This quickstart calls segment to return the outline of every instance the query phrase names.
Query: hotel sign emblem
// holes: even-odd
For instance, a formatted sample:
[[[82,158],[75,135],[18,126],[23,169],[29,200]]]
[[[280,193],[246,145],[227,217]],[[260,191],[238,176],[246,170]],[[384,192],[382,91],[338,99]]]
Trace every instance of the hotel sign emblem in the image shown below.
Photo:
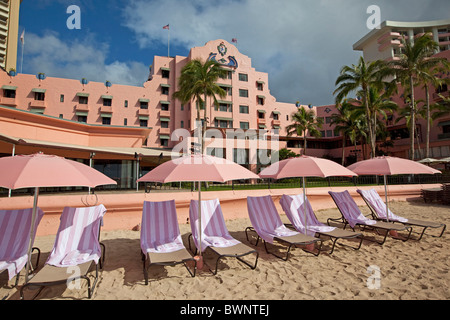
[[[223,42],[217,47],[219,53],[220,53],[222,57],[225,56],[227,52],[227,48]]]

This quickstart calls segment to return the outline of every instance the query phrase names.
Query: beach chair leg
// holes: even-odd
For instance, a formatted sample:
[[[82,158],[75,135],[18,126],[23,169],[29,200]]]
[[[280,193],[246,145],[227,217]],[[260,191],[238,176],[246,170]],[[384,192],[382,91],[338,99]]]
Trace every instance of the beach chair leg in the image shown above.
[[[255,233],[257,232],[251,227],[247,227],[245,230],[247,241],[251,244],[255,246],[257,246],[259,242],[260,237],[258,236],[260,235],[257,235],[257,239],[255,244],[252,244],[248,234],[248,231],[251,231]]]
[[[280,256],[272,252],[269,252],[268,247],[267,249],[267,244],[265,240],[263,240],[264,245],[266,252],[266,253],[271,254],[280,259],[284,261],[287,261],[289,257],[289,254],[291,249],[294,244],[290,244],[288,248],[285,256]]]
[[[197,248],[195,246],[194,244],[195,250],[196,251],[192,250],[191,243],[192,234],[189,234],[188,239],[188,246],[190,251],[195,255],[197,254]]]
[[[248,262],[244,260],[240,257],[236,257],[237,259],[248,266],[253,270],[256,269],[258,260],[259,258],[259,252],[257,251],[253,252],[256,253],[256,257],[254,265],[253,265]]]
[[[190,260],[183,261],[183,263],[186,268],[191,276],[191,277],[195,277],[197,269],[197,263],[195,259],[188,259]],[[193,261],[194,267],[194,271],[192,272],[189,267],[187,263],[187,261]]]
[[[322,240],[318,240],[320,241],[316,241],[312,242],[315,243],[320,242],[319,249],[318,247],[318,251],[317,253],[306,249],[303,249],[304,252],[305,250],[305,252],[313,254],[315,256],[319,256],[322,248],[323,242]],[[309,242],[308,244],[310,244]]]

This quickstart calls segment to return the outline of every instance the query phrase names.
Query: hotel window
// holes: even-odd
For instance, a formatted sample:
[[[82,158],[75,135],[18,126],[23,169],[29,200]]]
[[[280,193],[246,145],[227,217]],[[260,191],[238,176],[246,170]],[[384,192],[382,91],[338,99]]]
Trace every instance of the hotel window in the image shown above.
[[[35,92],[35,100],[40,101],[44,101],[45,99],[45,92]]]
[[[332,137],[333,135],[333,131],[331,130],[327,130],[326,133],[327,137]]]
[[[127,108],[128,108],[128,100],[125,100],[124,103],[124,107]]]
[[[169,103],[167,102],[161,102],[161,110],[164,111],[169,111]]]
[[[231,80],[232,78],[232,74],[233,72],[232,71],[228,71],[227,75],[227,79]]]
[[[264,111],[260,111],[259,109],[258,114],[258,118],[261,119],[265,119],[265,112]]]
[[[169,138],[171,137],[167,136],[160,136],[160,142],[161,146],[168,147],[169,143]]]
[[[161,86],[161,90],[162,94],[167,95],[169,95],[169,91],[170,85],[168,85],[162,84]]]
[[[102,117],[102,124],[105,125],[111,125],[111,118],[109,117]]]
[[[124,126],[127,126],[128,124],[127,118],[124,118]]]
[[[257,96],[257,104],[260,105],[264,105],[265,99],[265,97],[263,96]]]
[[[78,116],[78,122],[85,123],[87,123],[87,116]]]
[[[325,120],[326,124],[330,124],[331,122],[331,117],[326,117]]]
[[[65,98],[63,94],[61,94],[60,97],[60,102],[64,102],[64,98]]]
[[[169,119],[161,119],[161,128],[169,128]]]
[[[242,114],[249,114],[249,107],[245,105],[240,105],[239,108],[239,112]]]
[[[166,68],[161,68],[162,72],[162,78],[166,78],[167,80],[170,76],[170,69]]]
[[[218,110],[224,112],[232,112],[232,105],[231,103],[219,102]]]
[[[140,100],[140,109],[148,109],[148,103],[150,103],[146,100]]]
[[[257,81],[257,90],[262,91],[263,91],[264,87],[264,82],[260,81]]]
[[[140,119],[140,127],[148,127],[148,120],[142,119]]]
[[[59,114],[59,118],[62,119],[63,119],[63,114]]]
[[[279,114],[274,112],[273,115],[273,119],[275,120],[279,120]]]
[[[233,127],[233,123],[232,119],[215,118],[215,127],[218,128],[231,128]]]
[[[180,128],[184,128],[184,121],[181,121],[180,124]]]
[[[86,96],[79,96],[79,104],[86,104],[84,105],[88,104],[88,97]]]
[[[239,96],[242,97],[248,97],[248,90],[244,89],[239,89]]]
[[[112,98],[103,98],[103,106],[112,106]]]
[[[240,129],[246,130],[249,129],[249,122],[240,122]]]
[[[249,82],[248,81],[248,76],[247,74],[239,73],[239,81]]]
[[[232,96],[232,88],[231,86],[219,85],[221,89],[223,89],[226,93],[228,96]]]
[[[3,92],[3,96],[6,98],[15,98],[16,96],[16,90],[14,89],[4,89]]]

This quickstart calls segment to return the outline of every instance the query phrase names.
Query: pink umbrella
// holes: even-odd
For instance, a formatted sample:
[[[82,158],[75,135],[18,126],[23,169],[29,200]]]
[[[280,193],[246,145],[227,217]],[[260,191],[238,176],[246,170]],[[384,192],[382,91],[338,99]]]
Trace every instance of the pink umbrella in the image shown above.
[[[359,175],[375,175],[384,176],[385,196],[387,215],[387,219],[389,222],[389,212],[387,196],[387,175],[414,174],[432,174],[441,173],[440,171],[414,161],[395,157],[384,156],[382,157],[377,157],[372,159],[361,161],[347,167],[350,171],[351,170]]]
[[[303,187],[304,203],[306,203],[306,177],[319,177],[342,176],[358,176],[355,173],[333,161],[327,159],[305,156],[301,156],[296,158],[292,158],[280,161],[264,169],[259,175],[262,178],[268,178],[277,179],[297,177],[302,177],[303,183]],[[306,226],[306,209],[305,211],[305,230]]]
[[[158,182],[163,183],[184,181],[185,182],[198,182],[198,189],[199,203],[201,203],[201,182],[223,182],[242,179],[260,179],[257,175],[240,165],[226,159],[200,154],[195,154],[181,157],[164,163],[160,165],[139,179],[138,182]],[[198,233],[200,237],[199,242],[201,246],[201,205],[199,209]],[[202,251],[200,247],[200,256],[202,255]]]
[[[28,250],[28,261],[26,271],[26,282],[28,282],[28,276],[31,259],[32,239],[34,239],[34,229],[39,191],[39,187],[52,187],[75,186],[94,187],[101,185],[116,184],[116,182],[98,171],[81,163],[56,156],[38,153],[31,155],[22,155],[0,158],[0,186],[9,189],[35,188],[32,221],[32,227],[30,233],[30,242]]]

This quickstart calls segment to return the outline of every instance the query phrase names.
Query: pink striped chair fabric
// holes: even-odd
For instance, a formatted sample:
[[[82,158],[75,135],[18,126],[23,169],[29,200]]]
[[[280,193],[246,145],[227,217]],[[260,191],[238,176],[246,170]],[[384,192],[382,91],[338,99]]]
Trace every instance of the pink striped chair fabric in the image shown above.
[[[270,243],[273,243],[275,237],[280,237],[293,236],[299,234],[298,232],[290,230],[283,224],[272,199],[270,195],[257,197],[247,197],[247,204],[249,216],[253,227],[259,236],[264,240]]]
[[[140,237],[141,249],[144,254],[151,252],[152,253],[166,253],[173,252],[186,248],[183,244],[179,229],[176,211],[175,200],[171,200],[167,201],[155,202],[144,201],[141,227],[141,233]]]
[[[370,205],[375,211],[379,219],[388,219],[391,221],[403,222],[404,223],[408,222],[408,219],[395,215],[389,208],[389,217],[387,217],[386,210],[386,205],[381,198],[375,189],[366,190],[362,190],[358,189],[357,191]]]
[[[58,267],[65,267],[74,266],[85,263],[89,261],[93,261],[98,264],[101,254],[101,249],[99,241],[99,231],[103,221],[103,217],[106,212],[106,208],[102,205],[92,207],[78,208],[65,207],[60,218],[60,224],[54,245],[46,264]]]
[[[201,223],[202,234],[201,241],[201,245],[202,251],[205,251],[208,246],[221,248],[233,246],[242,243],[235,239],[230,235],[225,223],[219,200],[215,199],[216,200],[201,201],[201,212],[202,216]],[[191,229],[194,241],[197,248],[200,248],[199,243],[198,220],[198,200],[191,200],[189,213],[190,219]]]
[[[333,198],[336,204],[340,210],[345,219],[348,221],[349,225],[353,228],[358,224],[373,225],[377,223],[375,220],[369,219],[363,215],[358,206],[347,190],[343,192],[333,192],[329,191],[329,193]]]
[[[316,216],[307,197],[305,202],[303,193],[298,195],[283,195],[280,201],[281,206],[286,215],[297,231],[310,236],[315,236],[316,232],[331,232],[337,228],[328,226],[318,221]],[[305,210],[306,212],[306,220],[307,232],[305,232]]]
[[[8,270],[9,280],[10,280],[21,271],[28,261],[28,247],[29,245],[33,208],[28,209],[14,210],[0,210],[0,271]],[[39,208],[37,208],[34,230],[36,230],[44,214],[44,212]]]

